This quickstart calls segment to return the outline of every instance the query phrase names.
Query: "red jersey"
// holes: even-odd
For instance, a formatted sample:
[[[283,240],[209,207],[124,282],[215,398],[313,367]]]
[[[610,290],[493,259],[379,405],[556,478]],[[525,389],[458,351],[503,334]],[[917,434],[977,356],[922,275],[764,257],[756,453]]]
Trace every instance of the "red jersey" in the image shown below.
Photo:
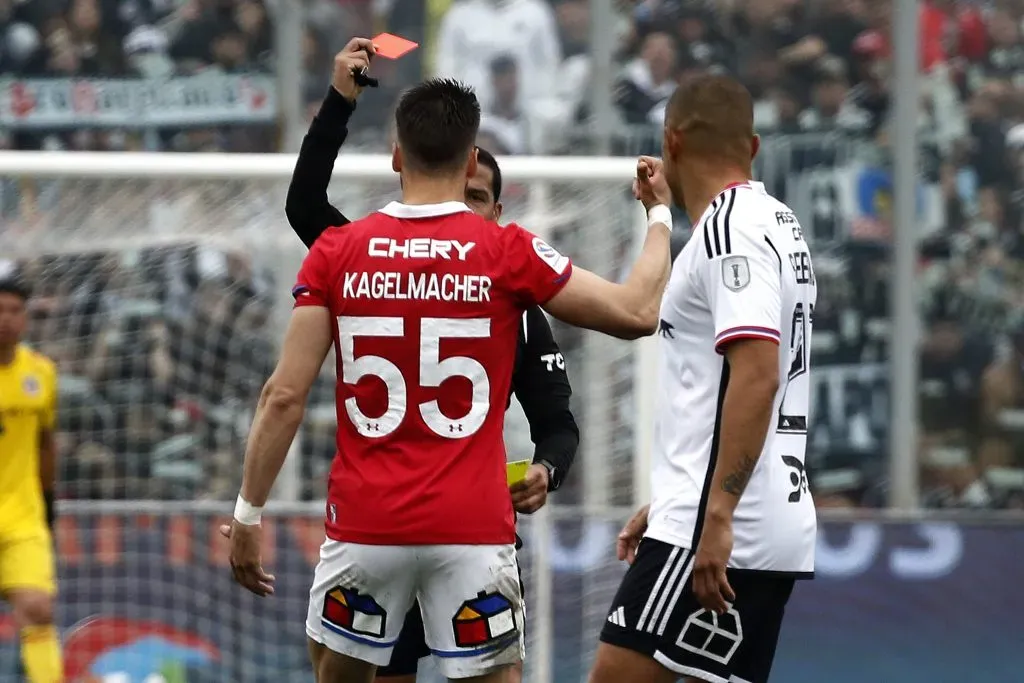
[[[302,267],[294,291],[296,306],[326,306],[338,320],[334,332],[337,361],[337,453],[332,464],[328,485],[327,536],[334,540],[370,544],[405,545],[436,544],[504,544],[514,542],[514,516],[506,480],[503,425],[516,352],[518,328],[525,308],[546,302],[569,281],[571,262],[531,233],[513,224],[504,227],[475,215],[461,201],[415,207],[395,202],[363,219],[327,231],[315,242]]]

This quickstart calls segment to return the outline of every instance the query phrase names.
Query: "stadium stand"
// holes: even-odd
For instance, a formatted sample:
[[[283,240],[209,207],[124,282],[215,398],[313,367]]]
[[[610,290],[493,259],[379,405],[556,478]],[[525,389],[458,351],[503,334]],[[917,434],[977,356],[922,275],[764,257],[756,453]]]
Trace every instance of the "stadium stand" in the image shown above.
[[[703,70],[727,70],[742,77],[756,96],[756,124],[766,139],[757,170],[770,189],[794,207],[815,246],[822,298],[815,317],[816,414],[812,436],[812,479],[819,505],[833,507],[881,506],[886,494],[888,270],[891,219],[889,31],[891,4],[885,0],[648,0],[619,2],[616,153],[634,155],[658,150],[665,99],[678,81]],[[1024,6],[1015,2],[970,3],[926,0],[921,15],[924,78],[919,232],[922,239],[921,462],[924,502],[933,507],[1024,508],[1024,462],[1016,445],[1024,441],[1024,281]],[[33,305],[33,339],[59,360],[72,397],[86,407],[64,424],[64,497],[224,497],[234,492],[234,451],[245,431],[234,426],[238,412],[213,409],[251,402],[273,356],[261,332],[273,283],[257,269],[220,253],[162,246],[142,252],[129,264],[101,252],[7,264],[44,285]],[[273,112],[273,29],[263,0],[0,0],[0,149],[145,150],[257,152],[274,150],[278,138]],[[387,150],[386,118],[401,87],[428,73],[463,77],[481,92],[485,115],[481,144],[502,155],[587,153],[588,0],[439,1],[316,0],[310,3],[303,50],[308,108],[312,114],[327,84],[331,53],[349,36],[387,27],[427,46],[402,62],[379,65],[383,87],[361,102],[351,145],[362,152]],[[49,196],[0,179],[0,231],[46,230],[47,216],[76,198]],[[169,93],[163,119],[132,121],[130,102]],[[131,288],[130,315],[107,316],[123,288]],[[97,104],[94,83],[111,81],[120,98]],[[82,326],[69,336],[50,331],[69,319]],[[134,411],[131,396],[160,397]],[[151,465],[159,461],[176,476],[155,476]],[[124,215],[140,198],[124,191]],[[305,495],[317,493],[313,466]],[[103,220],[78,205],[81,220]],[[238,376],[223,376],[223,368],[242,368]]]

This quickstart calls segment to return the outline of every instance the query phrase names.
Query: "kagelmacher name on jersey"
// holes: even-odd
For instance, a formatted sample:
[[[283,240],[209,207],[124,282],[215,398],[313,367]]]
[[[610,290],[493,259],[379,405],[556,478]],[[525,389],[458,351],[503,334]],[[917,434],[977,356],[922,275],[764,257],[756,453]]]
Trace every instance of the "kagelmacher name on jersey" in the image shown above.
[[[342,296],[346,299],[413,300],[476,303],[485,303],[490,301],[491,278],[485,275],[442,273],[406,273],[381,271],[367,272],[346,272],[343,279]]]

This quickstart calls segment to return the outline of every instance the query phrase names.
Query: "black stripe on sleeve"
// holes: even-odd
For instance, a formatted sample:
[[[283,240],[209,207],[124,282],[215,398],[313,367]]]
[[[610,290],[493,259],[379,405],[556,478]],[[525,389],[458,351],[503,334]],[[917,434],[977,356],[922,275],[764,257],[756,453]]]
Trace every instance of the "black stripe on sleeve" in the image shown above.
[[[712,483],[720,446],[723,410],[725,397],[729,380],[730,369],[727,361],[724,357],[718,395],[712,442],[708,459],[707,467],[692,538],[691,548],[697,548],[699,543],[711,490]]]
[[[713,258],[717,252],[712,249],[711,239],[709,229],[714,223],[717,217],[720,206],[721,196],[711,204],[712,212],[707,218],[704,223],[704,238],[706,253],[709,259]],[[715,235],[716,247],[718,242],[717,232]]]
[[[714,238],[715,255],[720,256],[722,255],[722,250],[719,227],[719,218],[721,213],[722,205],[719,205],[715,212],[714,216],[712,218],[712,226],[711,228],[713,232]]]
[[[708,230],[708,224],[713,216],[713,215],[705,221],[704,230],[704,239],[706,254],[709,260],[713,257],[713,253]]]
[[[734,188],[729,190],[728,194],[725,201],[726,207],[725,214],[722,223],[722,229],[724,241],[724,255],[731,254],[730,218],[735,202],[736,194],[736,189]]]
[[[781,257],[778,251],[772,242],[766,234],[764,237],[765,241],[775,254],[779,262],[780,275],[782,271],[782,262]]]

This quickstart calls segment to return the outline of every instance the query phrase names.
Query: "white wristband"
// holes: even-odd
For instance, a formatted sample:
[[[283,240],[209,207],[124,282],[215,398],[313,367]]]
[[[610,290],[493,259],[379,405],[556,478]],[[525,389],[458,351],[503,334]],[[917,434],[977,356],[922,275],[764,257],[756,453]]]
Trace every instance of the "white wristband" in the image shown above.
[[[240,524],[248,526],[260,525],[263,507],[254,506],[249,503],[239,494],[235,505],[233,517]]]
[[[666,226],[671,233],[673,227],[671,210],[667,205],[659,204],[650,208],[648,212],[648,228],[652,227],[656,223],[660,223]]]

